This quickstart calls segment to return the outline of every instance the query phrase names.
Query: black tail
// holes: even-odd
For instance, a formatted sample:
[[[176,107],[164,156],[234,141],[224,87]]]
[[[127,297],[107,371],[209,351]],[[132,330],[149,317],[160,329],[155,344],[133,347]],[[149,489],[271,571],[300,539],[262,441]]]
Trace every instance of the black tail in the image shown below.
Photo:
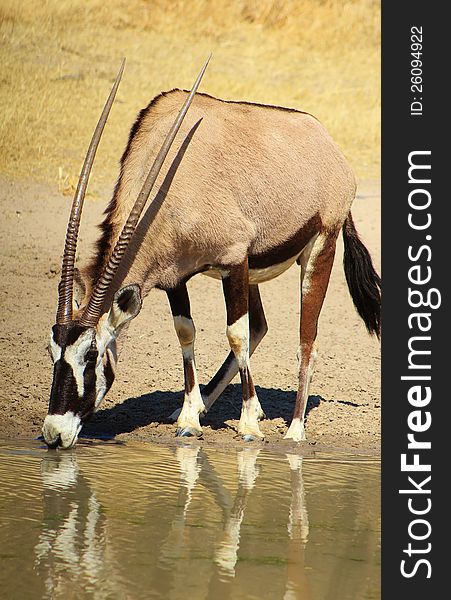
[[[344,270],[349,290],[358,313],[363,320],[369,333],[374,334],[379,338],[380,332],[381,279],[375,270],[369,252],[359,238],[350,212],[343,226],[344,252]]]

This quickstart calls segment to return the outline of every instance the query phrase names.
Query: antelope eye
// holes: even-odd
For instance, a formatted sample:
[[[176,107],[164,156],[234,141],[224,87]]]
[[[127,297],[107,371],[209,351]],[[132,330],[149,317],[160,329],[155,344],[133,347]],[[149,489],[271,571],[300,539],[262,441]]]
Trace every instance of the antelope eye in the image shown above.
[[[93,349],[89,349],[85,356],[85,361],[88,363],[95,363],[97,360],[98,355],[98,351]]]

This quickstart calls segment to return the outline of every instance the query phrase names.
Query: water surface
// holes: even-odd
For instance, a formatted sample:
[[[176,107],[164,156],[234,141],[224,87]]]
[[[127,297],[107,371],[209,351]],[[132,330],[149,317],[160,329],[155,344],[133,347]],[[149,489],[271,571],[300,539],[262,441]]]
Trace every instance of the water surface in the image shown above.
[[[374,458],[319,454],[306,459],[294,454],[272,454],[253,446],[228,452],[185,445],[167,447],[159,445],[82,442],[72,451],[48,451],[40,442],[22,443],[0,442],[0,596],[6,599],[71,598],[120,599],[245,599],[362,600],[380,597],[380,515],[379,494],[380,462]]]

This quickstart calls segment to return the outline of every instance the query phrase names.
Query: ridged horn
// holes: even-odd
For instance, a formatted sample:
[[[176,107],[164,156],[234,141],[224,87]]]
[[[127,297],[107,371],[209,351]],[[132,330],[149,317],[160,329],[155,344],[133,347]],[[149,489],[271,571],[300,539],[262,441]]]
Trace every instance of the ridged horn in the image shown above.
[[[123,228],[105,268],[95,287],[90,299],[80,320],[81,325],[95,327],[99,320],[102,313],[103,303],[122,259],[126,251],[138,223],[140,217],[167,155],[198,88],[211,57],[210,55],[201,70],[190,92],[168,134],[150,170],[133,207]]]
[[[83,164],[72,205],[66,233],[61,272],[61,279],[58,288],[58,304],[56,320],[57,324],[66,324],[73,319],[73,291],[74,269],[78,234],[84,200],[91,170],[99,143],[111,108],[123,73],[125,63],[124,59],[94,132]]]

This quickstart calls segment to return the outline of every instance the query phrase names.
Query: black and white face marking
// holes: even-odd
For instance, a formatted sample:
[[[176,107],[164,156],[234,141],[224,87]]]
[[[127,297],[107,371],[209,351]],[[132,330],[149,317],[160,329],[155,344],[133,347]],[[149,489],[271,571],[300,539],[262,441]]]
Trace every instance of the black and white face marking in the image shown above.
[[[122,288],[115,293],[110,311],[101,317],[96,328],[84,326],[75,320],[65,325],[57,324],[52,328],[49,346],[54,365],[53,379],[48,413],[43,426],[43,435],[46,442],[50,447],[61,446],[68,449],[75,444],[83,422],[97,410],[103,398],[113,383],[116,360],[116,339],[124,325],[139,313],[142,303],[140,287],[134,283]]]
[[[67,325],[55,325],[52,329],[49,346],[54,365],[53,381],[50,395],[49,412],[44,422],[43,431],[44,439],[49,446],[60,445],[64,448],[70,448],[75,444],[83,422],[96,410],[114,380],[114,368],[112,362],[112,351],[106,345],[94,328],[89,328],[74,322]],[[113,341],[113,336],[109,335],[109,341]]]

